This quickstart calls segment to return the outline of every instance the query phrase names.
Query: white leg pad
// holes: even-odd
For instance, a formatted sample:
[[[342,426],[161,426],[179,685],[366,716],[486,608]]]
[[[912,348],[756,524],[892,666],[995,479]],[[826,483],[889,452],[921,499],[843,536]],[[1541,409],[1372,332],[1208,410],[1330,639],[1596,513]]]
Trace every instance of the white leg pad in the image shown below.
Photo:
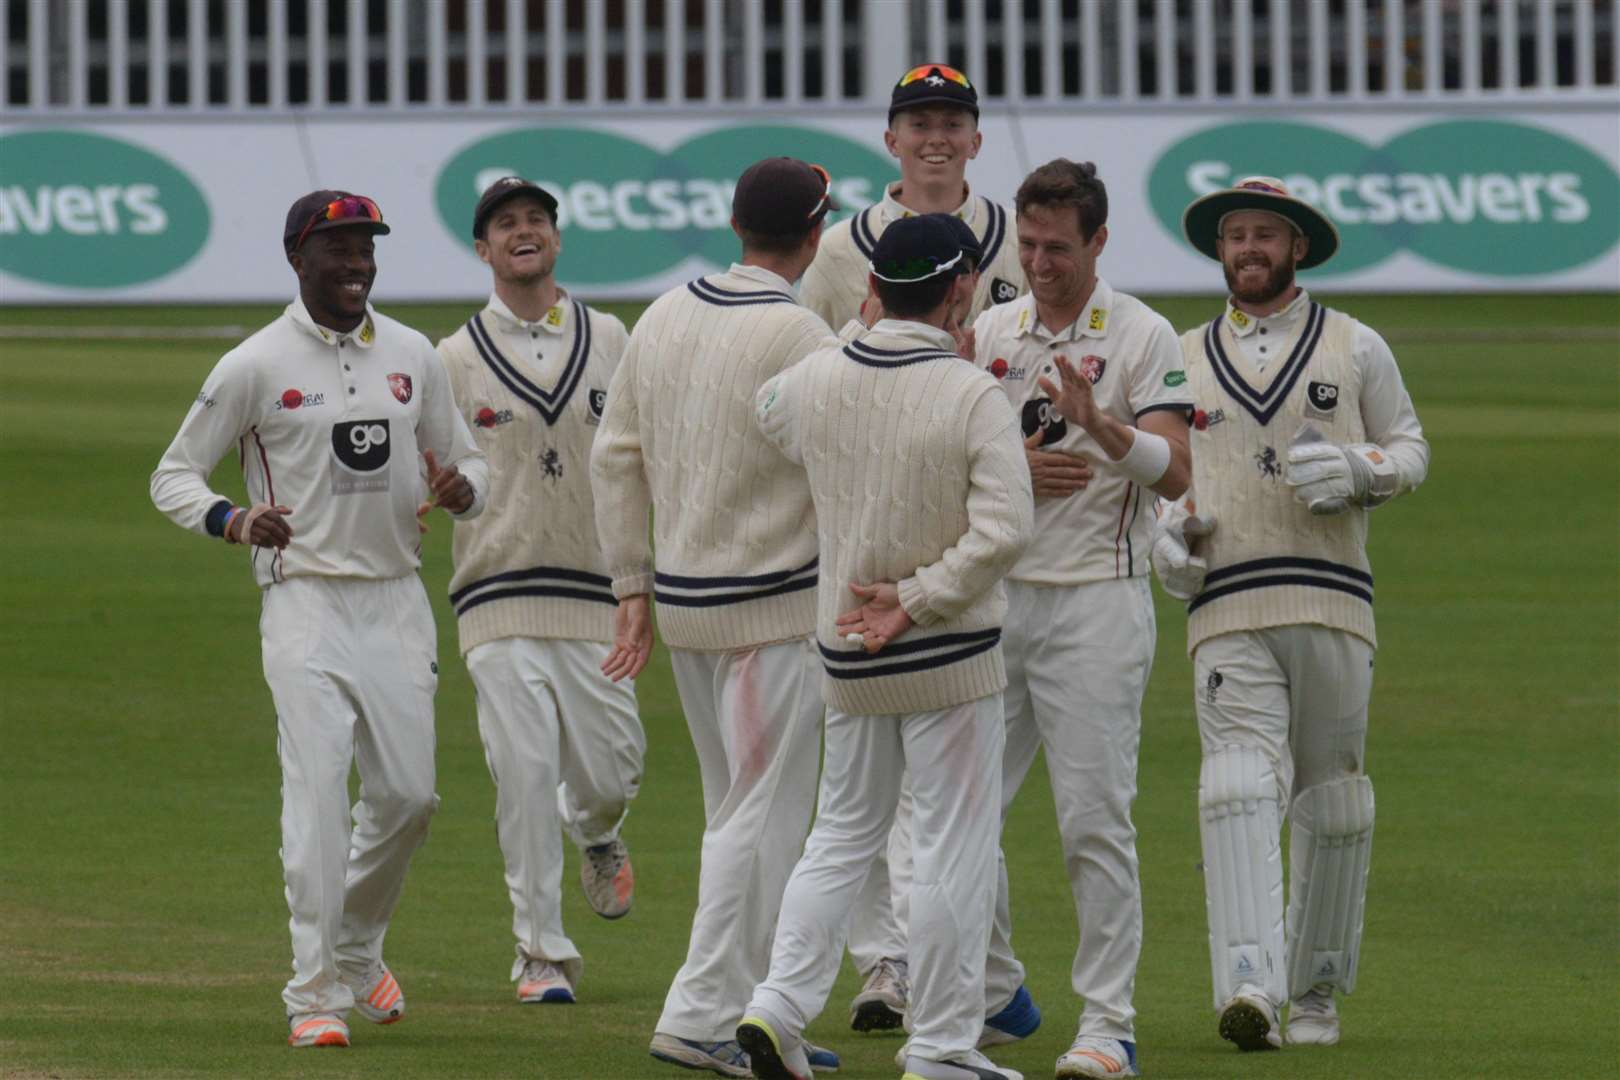
[[[1314,985],[1329,984],[1348,994],[1354,988],[1363,923],[1374,820],[1373,786],[1366,776],[1354,776],[1315,785],[1298,794],[1291,807],[1290,896],[1288,912],[1289,982],[1292,995],[1300,995]]]
[[[1272,764],[1260,751],[1229,744],[1203,758],[1199,786],[1200,822],[1215,1008],[1220,1009],[1242,985],[1259,990],[1278,1006],[1285,1000],[1283,887],[1280,842],[1281,814],[1276,776]]]

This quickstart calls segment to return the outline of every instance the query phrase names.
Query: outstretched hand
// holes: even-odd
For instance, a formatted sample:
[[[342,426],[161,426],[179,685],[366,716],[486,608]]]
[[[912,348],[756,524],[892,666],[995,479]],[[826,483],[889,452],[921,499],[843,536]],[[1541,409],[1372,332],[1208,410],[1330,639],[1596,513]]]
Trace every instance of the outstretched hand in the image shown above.
[[[838,634],[847,640],[858,635],[867,653],[875,653],[914,624],[911,617],[900,604],[897,586],[891,582],[879,582],[872,585],[850,584],[850,591],[862,601],[861,607],[837,617],[836,624]]]
[[[1038,386],[1051,397],[1053,406],[1064,418],[1088,431],[1097,425],[1100,410],[1095,400],[1091,381],[1081,375],[1066,356],[1056,356],[1055,361],[1060,377],[1060,385],[1055,385],[1043,375],[1037,379]]]

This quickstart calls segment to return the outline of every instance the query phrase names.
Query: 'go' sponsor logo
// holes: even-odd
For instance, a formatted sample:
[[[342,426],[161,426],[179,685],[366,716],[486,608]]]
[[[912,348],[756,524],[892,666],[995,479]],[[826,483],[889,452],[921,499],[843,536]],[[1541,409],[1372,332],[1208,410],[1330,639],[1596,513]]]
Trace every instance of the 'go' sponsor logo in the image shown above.
[[[1245,175],[1264,174],[1282,177],[1292,193],[1326,213],[1340,229],[1340,253],[1313,274],[1346,273],[1375,265],[1404,248],[1439,265],[1485,275],[1523,276],[1569,269],[1604,255],[1620,238],[1620,179],[1613,167],[1586,147],[1549,130],[1508,122],[1469,120],[1430,124],[1405,132],[1375,149],[1334,130],[1301,124],[1264,122],[1224,125],[1199,132],[1170,148],[1155,165],[1149,179],[1149,199],[1160,222],[1180,240],[1182,212],[1194,198],[1227,187]]]
[[[178,269],[201,251],[210,229],[209,207],[197,186],[172,163],[134,144],[107,136],[67,131],[29,131],[0,136],[0,271],[47,284],[86,288],[108,288],[146,283]]]
[[[738,175],[764,156],[787,155],[826,166],[833,178],[834,196],[848,212],[877,201],[898,172],[889,160],[861,144],[824,131],[787,125],[722,128],[699,136],[665,153],[616,134],[577,128],[528,128],[483,139],[460,152],[440,173],[435,186],[436,203],[445,227],[470,249],[472,213],[479,195],[492,181],[509,174],[534,179],[559,199],[558,224],[565,231],[566,280],[580,284],[629,282],[657,275],[693,258],[724,267],[737,257],[737,241],[730,228],[732,192]]]

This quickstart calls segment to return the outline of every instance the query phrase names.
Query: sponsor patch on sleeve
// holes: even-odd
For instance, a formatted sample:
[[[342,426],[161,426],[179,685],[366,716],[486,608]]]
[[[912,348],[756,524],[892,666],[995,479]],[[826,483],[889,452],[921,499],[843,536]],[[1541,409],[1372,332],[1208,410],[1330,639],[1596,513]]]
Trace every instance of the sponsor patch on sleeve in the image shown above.
[[[1178,369],[1166,373],[1162,381],[1166,387],[1178,387],[1186,383],[1186,374],[1184,370]]]

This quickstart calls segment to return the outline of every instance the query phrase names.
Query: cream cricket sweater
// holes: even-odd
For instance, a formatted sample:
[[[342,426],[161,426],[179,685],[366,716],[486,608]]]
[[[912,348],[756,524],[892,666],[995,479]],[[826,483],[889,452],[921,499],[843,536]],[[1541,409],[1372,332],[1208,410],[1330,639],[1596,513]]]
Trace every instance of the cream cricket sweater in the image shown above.
[[[800,302],[825,320],[832,327],[843,327],[848,320],[856,318],[868,291],[869,261],[875,242],[890,223],[915,214],[896,199],[904,194],[897,181],[886,190],[883,200],[826,229],[815,260],[805,274],[800,290]],[[964,325],[971,325],[978,315],[993,305],[1012,301],[1028,290],[1018,256],[1018,244],[1014,219],[1005,208],[984,197],[970,194],[954,214],[966,221],[980,240],[983,251],[979,282]]]
[[[1017,418],[995,379],[955,354],[951,335],[920,323],[886,319],[848,345],[822,350],[764,386],[758,399],[759,426],[791,459],[802,463],[815,501],[822,559],[816,628],[825,669],[824,694],[829,705],[853,714],[911,713],[940,709],[998,692],[1006,685],[999,631],[1007,607],[1001,580],[1031,539],[1034,518],[1031,484]],[[848,583],[897,582],[902,605],[916,625],[875,654],[847,643],[836,633],[836,617],[859,606]]]
[[[1283,480],[1288,445],[1307,422],[1336,444],[1376,443],[1396,462],[1400,493],[1414,489],[1427,472],[1428,449],[1388,348],[1375,334],[1350,317],[1315,303],[1303,293],[1287,310],[1258,322],[1232,307],[1222,317],[1181,337],[1189,386],[1197,409],[1192,433],[1193,495],[1199,515],[1214,518],[1216,529],[1198,550],[1210,563],[1203,590],[1189,603],[1188,652],[1205,639],[1227,632],[1297,624],[1320,624],[1353,633],[1376,647],[1372,575],[1366,553],[1369,511],[1358,507],[1331,516],[1313,516]]]
[[[564,296],[537,323],[520,320],[498,297],[438,346],[461,412],[490,463],[491,489],[487,510],[477,521],[456,524],[453,549],[455,569],[450,586],[463,654],[490,640],[515,636],[612,641],[615,602],[596,530],[589,472],[590,447],[601,420],[607,388],[627,339],[621,321]]]
[[[616,597],[654,592],[661,636],[671,648],[728,652],[805,636],[814,630],[817,551],[815,517],[806,476],[766,441],[753,422],[753,400],[761,383],[836,340],[824,322],[793,301],[790,282],[763,268],[735,264],[728,270],[679,287],[658,298],[638,320],[608,393],[607,408],[591,459],[597,521]],[[654,543],[648,544],[648,509],[652,512]]]

